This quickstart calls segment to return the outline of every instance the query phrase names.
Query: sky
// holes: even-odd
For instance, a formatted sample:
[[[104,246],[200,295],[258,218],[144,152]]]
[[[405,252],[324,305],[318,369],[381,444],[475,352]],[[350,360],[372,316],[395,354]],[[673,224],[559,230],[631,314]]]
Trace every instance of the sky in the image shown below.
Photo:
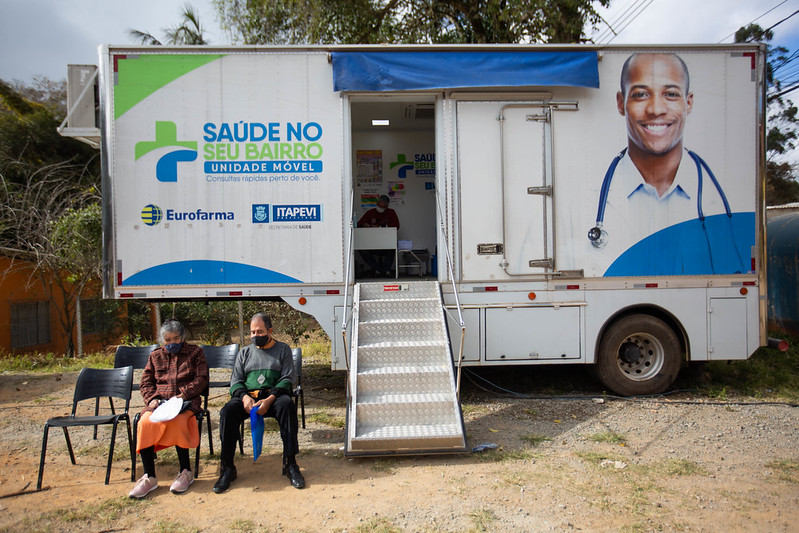
[[[36,74],[57,80],[66,78],[66,64],[97,64],[97,47],[101,44],[135,44],[128,34],[130,28],[149,32],[160,38],[164,35],[163,28],[177,25],[181,20],[182,9],[187,1],[195,7],[211,44],[229,44],[229,39],[219,26],[211,0],[0,0],[3,15],[0,19],[0,80],[30,82]],[[668,44],[732,42],[732,33],[770,10],[776,8],[756,21],[763,27],[771,26],[799,9],[799,0],[612,0],[610,9],[602,10],[603,18],[620,31],[612,44]],[[793,50],[799,49],[799,14],[774,28],[775,42]],[[634,14],[641,10],[637,17],[624,19],[625,13]],[[606,43],[611,36],[607,35],[597,42]]]

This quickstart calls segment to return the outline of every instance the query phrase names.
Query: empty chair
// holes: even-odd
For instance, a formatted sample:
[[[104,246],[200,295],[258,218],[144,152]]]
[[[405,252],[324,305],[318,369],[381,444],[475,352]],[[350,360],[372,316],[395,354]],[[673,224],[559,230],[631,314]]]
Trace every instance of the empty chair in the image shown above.
[[[133,366],[127,366],[122,368],[102,369],[83,368],[78,376],[74,393],[72,410],[69,416],[52,417],[45,422],[42,444],[37,486],[37,491],[41,489],[49,431],[51,427],[62,427],[72,464],[76,464],[75,458],[67,428],[72,427],[107,425],[113,425],[110,442],[105,481],[105,485],[109,482],[117,429],[120,420],[126,420],[132,468],[131,481],[135,480],[135,455],[131,430],[130,418],[128,413],[131,396],[133,377]],[[77,416],[78,404],[83,400],[98,399],[102,397],[117,398],[124,400],[125,404],[124,411],[107,415],[83,416]]]
[[[222,346],[202,345],[209,371],[210,372],[215,369],[232,369],[239,349],[239,345],[234,343]],[[211,421],[210,413],[208,406],[209,393],[211,388],[229,388],[230,380],[225,381],[209,381],[208,389],[203,394],[203,414],[206,418],[208,427],[208,432],[210,455],[214,455]]]
[[[119,368],[128,366],[132,366],[134,370],[139,370],[144,368],[149,358],[150,353],[158,347],[158,343],[145,346],[118,346],[115,353],[114,367]],[[99,409],[100,398],[97,398],[95,404],[95,415],[98,415]],[[110,396],[109,401],[112,415],[115,411],[113,400]],[[139,383],[134,381],[132,390],[136,391],[139,390]],[[97,427],[94,428],[93,438],[97,439]]]

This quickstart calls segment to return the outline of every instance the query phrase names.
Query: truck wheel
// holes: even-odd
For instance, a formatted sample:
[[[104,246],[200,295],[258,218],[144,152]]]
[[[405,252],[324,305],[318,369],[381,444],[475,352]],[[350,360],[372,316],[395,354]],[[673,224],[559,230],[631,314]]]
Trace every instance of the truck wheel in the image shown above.
[[[600,344],[595,371],[600,381],[619,395],[640,395],[657,394],[665,391],[675,380],[679,371],[681,362],[681,350],[679,340],[674,331],[663,321],[650,315],[630,315],[615,322],[605,333]]]

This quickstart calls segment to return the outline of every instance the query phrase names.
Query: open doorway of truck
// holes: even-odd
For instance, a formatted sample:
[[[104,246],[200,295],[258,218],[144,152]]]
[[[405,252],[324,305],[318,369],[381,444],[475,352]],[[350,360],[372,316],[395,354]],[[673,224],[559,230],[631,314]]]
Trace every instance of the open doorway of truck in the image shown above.
[[[400,226],[397,232],[397,270],[391,270],[390,275],[375,273],[364,261],[362,249],[354,252],[355,277],[356,281],[378,278],[415,278],[431,276],[432,259],[436,253],[436,206],[435,202],[436,164],[435,97],[431,95],[366,95],[349,97],[351,131],[353,206],[353,221],[355,225],[368,210],[375,207],[381,194],[389,197],[389,207],[397,213]],[[358,235],[356,231],[354,248],[358,248]]]

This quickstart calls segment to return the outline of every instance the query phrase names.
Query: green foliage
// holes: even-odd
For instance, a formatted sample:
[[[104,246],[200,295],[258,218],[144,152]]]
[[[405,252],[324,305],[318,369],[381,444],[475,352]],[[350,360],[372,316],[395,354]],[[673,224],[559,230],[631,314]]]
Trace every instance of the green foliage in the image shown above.
[[[767,45],[768,62],[766,67],[767,91],[767,123],[766,148],[767,152],[766,185],[766,205],[777,205],[799,201],[799,187],[793,167],[788,163],[778,161],[779,157],[790,153],[795,149],[799,128],[799,109],[790,101],[783,98],[781,83],[776,75],[780,68],[789,63],[789,51],[783,47]],[[735,33],[735,42],[771,42],[774,32],[762,29],[758,24],[751,24],[741,28]]]
[[[174,45],[205,45],[209,44],[205,38],[203,29],[197,12],[191,4],[186,3],[183,8],[181,14],[181,22],[174,26],[164,29],[166,43]],[[149,32],[129,28],[128,33],[133,39],[145,45],[162,45],[161,41]]]
[[[36,353],[12,355],[8,354],[0,354],[0,372],[42,373],[63,372],[75,372],[85,367],[102,368],[113,368],[113,355],[100,352],[85,354],[81,357],[58,355],[51,353]]]
[[[788,341],[790,347],[786,353],[765,347],[760,348],[746,361],[718,361],[707,363],[704,367],[704,382],[700,383],[687,382],[682,386],[696,386],[705,394],[716,399],[725,400],[732,394],[740,394],[757,397],[776,397],[794,401],[799,400],[799,338],[775,333],[772,336],[778,336]],[[676,386],[681,387],[680,382]]]
[[[469,2],[458,0],[439,0],[435,2],[423,0],[272,0],[214,0],[222,26],[230,32],[234,40],[246,44],[336,44],[421,43],[521,43],[534,42],[571,43],[584,41],[583,30],[587,23],[596,24],[600,19],[593,5],[609,6],[609,0],[484,0]]]
[[[124,306],[124,302],[108,299],[95,298],[93,299],[83,299],[81,303],[82,307],[82,324],[84,333],[98,334],[102,344],[107,345],[117,340],[119,335],[124,329],[124,324],[121,315]]]
[[[101,277],[102,222],[100,205],[96,203],[79,208],[69,208],[57,219],[51,223],[50,239],[58,266],[67,272],[67,279],[74,284],[84,284],[90,281]]]

